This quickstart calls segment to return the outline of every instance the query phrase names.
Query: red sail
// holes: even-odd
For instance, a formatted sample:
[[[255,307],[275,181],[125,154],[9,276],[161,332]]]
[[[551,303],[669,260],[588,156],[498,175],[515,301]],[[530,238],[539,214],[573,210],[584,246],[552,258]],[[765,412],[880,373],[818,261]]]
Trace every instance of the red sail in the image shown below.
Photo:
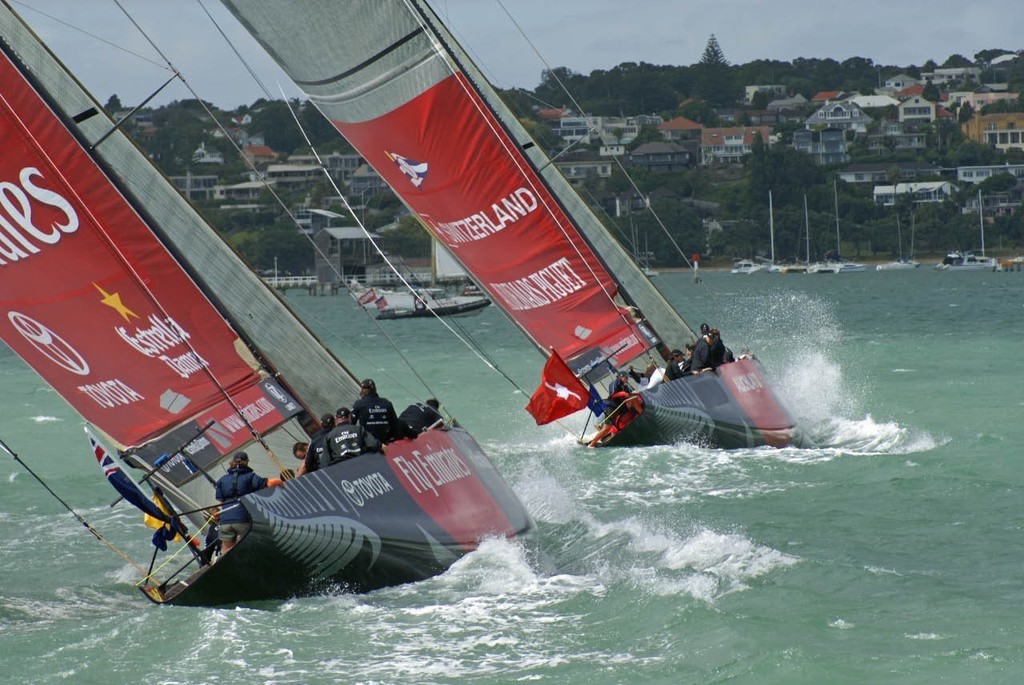
[[[226,400],[222,388],[236,396],[259,381],[255,371],[240,354],[236,335],[131,206],[6,56],[0,59],[0,261],[0,337],[83,416],[123,445],[134,445]]]
[[[566,360],[596,348],[619,359],[629,359],[641,353],[645,347],[630,318],[613,301],[617,287],[533,169],[461,74],[453,74],[403,105],[373,120],[356,123],[334,122],[336,126],[424,222],[434,236],[452,251],[497,303],[516,320],[539,347],[556,349]]]

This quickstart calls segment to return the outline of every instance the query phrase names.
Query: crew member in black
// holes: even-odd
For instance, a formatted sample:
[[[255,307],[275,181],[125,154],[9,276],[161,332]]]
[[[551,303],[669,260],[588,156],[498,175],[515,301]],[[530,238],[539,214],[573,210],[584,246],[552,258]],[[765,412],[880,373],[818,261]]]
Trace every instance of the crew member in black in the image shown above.
[[[320,461],[320,468],[352,458],[366,452],[380,451],[381,445],[377,439],[360,425],[351,424],[351,411],[346,407],[340,407],[336,413],[336,427],[328,433],[325,441],[326,447],[324,460]]]
[[[366,379],[361,382],[360,399],[353,403],[352,414],[356,422],[361,425],[382,443],[386,444],[394,440],[407,437],[416,437],[417,433],[400,421],[391,402],[377,394],[375,382],[371,379]]]
[[[312,437],[303,462],[296,475],[297,477],[309,473],[316,471],[320,466],[322,458],[326,459],[326,436],[335,426],[335,415],[327,413],[320,418],[321,430]]]
[[[683,352],[677,348],[671,351],[670,359],[666,365],[665,374],[665,382],[682,378],[684,374],[682,368],[685,361],[685,356]]]
[[[708,369],[712,368],[710,362],[710,353],[711,335],[710,330],[698,338],[694,348],[691,360],[691,369],[694,374],[698,374]]]
[[[721,339],[719,330],[713,327],[710,331],[709,360],[709,364],[712,368],[716,369],[724,363],[735,361],[733,354],[724,344]]]
[[[682,376],[686,376],[693,375],[692,367],[693,355],[696,342],[689,342],[685,345],[684,360],[681,365]]]
[[[443,418],[439,411],[439,402],[436,398],[431,398],[422,403],[417,402],[410,405],[398,416],[399,420],[418,434],[423,432],[440,421],[443,422]]]

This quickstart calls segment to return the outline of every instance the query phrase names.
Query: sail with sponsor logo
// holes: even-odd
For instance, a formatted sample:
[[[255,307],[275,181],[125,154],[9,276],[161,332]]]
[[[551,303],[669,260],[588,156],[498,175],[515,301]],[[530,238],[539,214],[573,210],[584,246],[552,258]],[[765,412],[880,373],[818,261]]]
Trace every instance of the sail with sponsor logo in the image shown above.
[[[447,247],[491,299],[545,355],[554,348],[576,374],[595,382],[634,360],[669,361],[671,349],[696,338],[691,326],[674,310],[526,132],[428,4],[420,0],[377,0],[369,2],[222,0],[229,9],[340,132],[378,172],[437,240]],[[800,439],[796,423],[772,390],[757,359],[746,358],[707,373],[661,384],[641,393],[643,410],[601,444],[652,444],[693,437],[725,447],[766,444],[785,445]]]
[[[258,474],[282,470],[281,456],[318,429],[316,417],[359,398],[358,381],[231,250],[5,3],[0,4],[0,229],[0,338],[59,393],[150,487],[199,540],[213,525],[214,482],[237,449],[246,449]],[[482,537],[527,535],[534,529],[529,515],[469,432],[451,425],[388,444],[386,453],[368,453],[240,498],[252,521],[251,532],[212,564],[214,547],[189,555],[162,579],[146,573],[137,586],[156,603],[213,605],[313,593],[328,583],[363,591],[433,576],[476,547]]]

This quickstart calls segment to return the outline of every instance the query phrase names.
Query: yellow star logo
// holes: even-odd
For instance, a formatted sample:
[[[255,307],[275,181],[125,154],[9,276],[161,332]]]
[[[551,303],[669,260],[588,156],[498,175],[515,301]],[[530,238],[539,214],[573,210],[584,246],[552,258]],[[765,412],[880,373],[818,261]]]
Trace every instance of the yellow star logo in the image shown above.
[[[137,314],[130,310],[121,300],[119,293],[110,294],[103,290],[99,285],[93,284],[102,296],[101,303],[106,305],[112,308],[129,323],[131,317],[139,318]]]

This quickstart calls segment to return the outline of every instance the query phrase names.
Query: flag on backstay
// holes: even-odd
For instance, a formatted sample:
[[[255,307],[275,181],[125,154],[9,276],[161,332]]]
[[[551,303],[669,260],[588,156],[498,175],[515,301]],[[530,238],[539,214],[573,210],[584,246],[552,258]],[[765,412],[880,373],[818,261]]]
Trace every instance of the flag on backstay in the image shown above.
[[[86,431],[92,450],[101,470],[113,488],[126,500],[147,515],[166,522],[170,518],[160,510],[122,471],[114,458],[86,426]]]
[[[375,302],[375,305],[378,310],[385,310],[388,306],[388,302],[384,296],[380,296]]]
[[[371,303],[375,301],[377,297],[374,289],[370,288],[357,298],[357,302],[361,305],[366,305]]]
[[[573,413],[587,406],[589,395],[588,390],[561,358],[553,349],[542,371],[541,383],[532,396],[526,408],[534,417],[538,425],[543,425]]]

